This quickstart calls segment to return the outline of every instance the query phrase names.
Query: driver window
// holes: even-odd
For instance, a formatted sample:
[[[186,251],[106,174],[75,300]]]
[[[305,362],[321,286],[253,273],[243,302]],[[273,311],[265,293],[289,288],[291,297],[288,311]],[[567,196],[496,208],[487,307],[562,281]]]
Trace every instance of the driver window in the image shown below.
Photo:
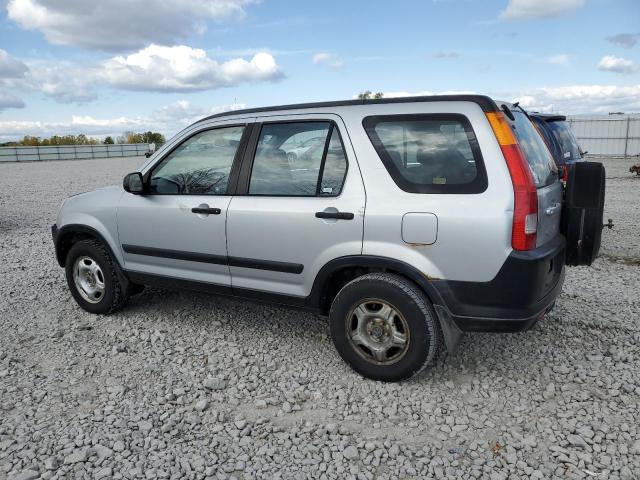
[[[152,171],[149,189],[151,193],[162,194],[223,195],[227,193],[228,179],[245,126],[235,126],[214,129],[201,132],[191,137],[185,141],[159,163]]]

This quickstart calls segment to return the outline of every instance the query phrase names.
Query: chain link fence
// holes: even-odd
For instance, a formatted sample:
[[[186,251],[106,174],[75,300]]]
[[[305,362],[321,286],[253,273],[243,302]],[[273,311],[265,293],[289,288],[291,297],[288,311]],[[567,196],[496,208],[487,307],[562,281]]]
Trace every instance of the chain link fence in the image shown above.
[[[22,162],[41,161],[85,159],[140,156],[145,154],[149,149],[149,144],[120,144],[98,145],[75,145],[53,146],[15,147],[0,147],[0,163],[5,162]]]
[[[640,156],[640,116],[617,115],[605,117],[568,117],[567,119],[583,151],[587,151],[589,156],[615,157],[622,158],[636,157]]]

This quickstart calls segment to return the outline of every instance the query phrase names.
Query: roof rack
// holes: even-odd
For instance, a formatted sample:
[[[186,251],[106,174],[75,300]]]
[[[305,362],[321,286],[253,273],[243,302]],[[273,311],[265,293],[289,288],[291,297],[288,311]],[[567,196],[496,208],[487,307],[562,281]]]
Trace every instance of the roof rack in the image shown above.
[[[498,108],[494,100],[487,96],[481,95],[460,94],[458,95],[442,95],[373,99],[362,99],[324,102],[293,104],[236,110],[210,115],[194,123],[202,122],[211,119],[234,115],[258,113],[273,111],[319,108],[376,104],[408,103],[427,102],[464,101],[476,103],[486,112],[491,111],[496,111]]]

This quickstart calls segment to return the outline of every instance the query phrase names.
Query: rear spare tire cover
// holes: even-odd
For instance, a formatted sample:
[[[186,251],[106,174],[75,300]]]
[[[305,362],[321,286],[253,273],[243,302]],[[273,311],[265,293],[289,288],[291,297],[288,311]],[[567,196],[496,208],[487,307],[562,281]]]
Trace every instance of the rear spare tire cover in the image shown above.
[[[566,264],[570,266],[591,265],[597,256],[600,248],[603,220],[603,213],[605,197],[605,168],[600,162],[578,162],[569,166],[562,222],[562,232],[565,236],[567,241]]]

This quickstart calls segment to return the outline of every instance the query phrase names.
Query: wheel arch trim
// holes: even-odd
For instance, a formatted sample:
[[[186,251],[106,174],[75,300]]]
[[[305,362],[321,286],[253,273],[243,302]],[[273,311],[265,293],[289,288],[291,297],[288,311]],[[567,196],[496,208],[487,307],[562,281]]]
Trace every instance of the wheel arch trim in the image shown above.
[[[54,241],[55,245],[56,258],[58,263],[61,267],[65,267],[66,256],[68,249],[65,250],[64,239],[77,234],[83,234],[91,236],[102,242],[109,252],[109,253],[120,269],[122,269],[122,265],[120,260],[120,256],[116,254],[112,244],[108,241],[104,235],[95,228],[87,225],[79,224],[68,224],[58,228]]]
[[[315,278],[310,295],[307,299],[307,304],[311,307],[317,308],[322,311],[329,280],[336,273],[347,268],[357,268],[376,269],[396,273],[404,276],[418,285],[419,288],[425,293],[432,304],[444,305],[441,297],[439,293],[432,284],[430,277],[426,274],[421,272],[416,268],[402,261],[387,257],[372,255],[351,255],[337,258],[326,263],[318,272]]]

